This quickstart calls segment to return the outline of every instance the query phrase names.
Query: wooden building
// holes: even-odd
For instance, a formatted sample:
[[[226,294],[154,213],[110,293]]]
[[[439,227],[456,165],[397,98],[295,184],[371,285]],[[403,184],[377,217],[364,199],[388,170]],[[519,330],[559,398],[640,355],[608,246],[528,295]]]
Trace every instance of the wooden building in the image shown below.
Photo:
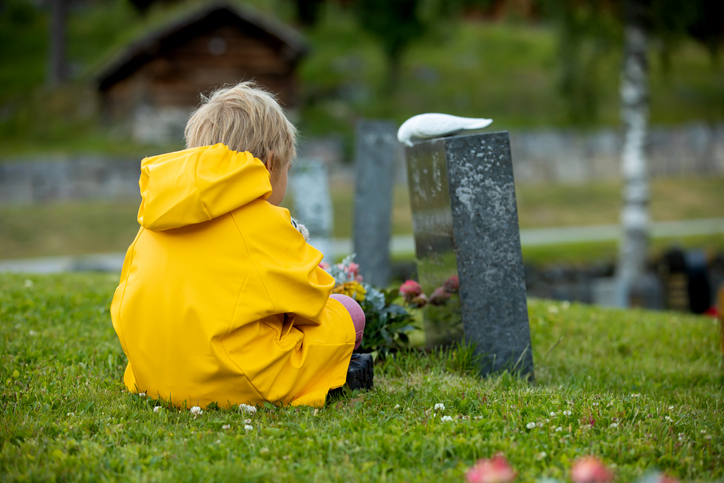
[[[252,9],[229,3],[213,3],[166,24],[125,48],[101,70],[96,79],[101,96],[104,114],[112,122],[127,126],[134,139],[141,142],[172,142],[181,140],[184,126],[189,115],[198,104],[202,94],[224,85],[232,85],[244,80],[253,80],[275,93],[283,106],[292,112],[298,103],[295,76],[296,65],[308,50],[307,43],[301,35],[289,27]]]

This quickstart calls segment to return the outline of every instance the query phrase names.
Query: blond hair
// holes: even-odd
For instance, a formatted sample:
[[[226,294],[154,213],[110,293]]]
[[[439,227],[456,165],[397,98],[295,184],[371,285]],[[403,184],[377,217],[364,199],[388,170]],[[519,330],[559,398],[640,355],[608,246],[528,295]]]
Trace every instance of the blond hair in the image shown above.
[[[296,129],[287,119],[282,109],[277,102],[274,95],[265,90],[252,81],[246,81],[233,86],[216,90],[208,97],[203,97],[203,103],[192,115],[185,128],[185,136],[187,148],[204,146],[222,143],[234,151],[247,151],[264,162],[270,151],[273,151],[272,167],[281,167],[293,160],[296,155]]]

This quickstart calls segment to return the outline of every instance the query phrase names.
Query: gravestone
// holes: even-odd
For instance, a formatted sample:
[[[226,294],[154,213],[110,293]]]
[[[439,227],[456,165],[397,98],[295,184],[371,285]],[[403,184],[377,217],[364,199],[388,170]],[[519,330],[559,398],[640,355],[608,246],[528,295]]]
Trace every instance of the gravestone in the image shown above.
[[[392,202],[392,193],[395,171],[395,158],[399,148],[396,137],[396,125],[390,121],[378,121],[364,120],[357,123],[356,130],[355,174],[356,182],[354,210],[354,226],[353,233],[355,260],[360,265],[360,273],[367,282],[375,286],[385,287],[389,284],[391,271],[389,247],[390,240]]]
[[[480,357],[481,373],[486,374],[506,369],[533,378],[533,364],[511,154],[507,131],[442,138],[420,142],[406,149],[406,155],[419,277],[425,291],[429,293],[451,276],[457,274],[459,278],[460,312],[457,318],[453,312],[442,318],[440,307],[435,307],[438,316],[425,318],[426,343],[431,346],[450,344],[464,335],[465,339],[476,344],[476,354]]]
[[[710,278],[708,272],[707,256],[705,250],[692,250],[686,252],[685,257],[687,272],[687,289],[689,301],[689,310],[696,314],[703,314],[711,307],[712,303]]]
[[[307,228],[310,236],[308,242],[324,254],[324,261],[331,264],[334,256],[331,237],[333,222],[333,211],[329,188],[329,179],[326,164],[318,158],[306,158],[298,161],[292,169],[289,182],[294,202],[294,210],[291,215]]]
[[[629,291],[629,301],[628,306],[632,308],[640,308],[652,310],[662,310],[665,308],[664,293],[664,289],[658,276],[650,271],[646,271],[638,276],[633,282]]]
[[[686,312],[689,308],[688,281],[685,252],[681,249],[677,247],[673,247],[664,254],[658,264],[658,272],[664,286],[664,294],[666,309],[671,310]]]

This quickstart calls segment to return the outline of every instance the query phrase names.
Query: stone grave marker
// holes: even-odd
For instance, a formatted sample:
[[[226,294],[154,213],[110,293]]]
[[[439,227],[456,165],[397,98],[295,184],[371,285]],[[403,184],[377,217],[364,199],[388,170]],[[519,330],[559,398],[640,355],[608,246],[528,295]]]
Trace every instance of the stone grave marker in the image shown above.
[[[391,121],[380,121],[364,120],[357,123],[356,130],[356,144],[355,163],[356,185],[355,193],[353,238],[356,257],[355,261],[360,265],[360,273],[369,284],[384,287],[389,284],[391,271],[389,246],[390,242],[392,202],[392,193],[395,171],[395,160],[399,147],[396,137],[396,125]]]
[[[476,344],[476,353],[480,358],[482,375],[507,369],[533,379],[533,363],[512,164],[508,132],[496,132],[433,139],[421,142],[405,149],[420,283],[428,294],[451,276],[457,274],[459,278],[460,312],[455,315],[454,308],[446,314],[443,307],[433,307],[437,313],[435,317],[426,315],[425,325],[426,341],[429,346],[447,345],[462,337]]]
[[[672,247],[663,255],[658,265],[658,273],[664,284],[664,295],[666,307],[669,310],[679,311],[683,312],[688,311],[689,307],[688,282],[686,260],[686,255],[684,251],[677,247]]]
[[[333,263],[332,242],[331,237],[333,222],[333,214],[332,203],[329,188],[329,178],[326,164],[318,158],[299,159],[292,169],[289,182],[294,202],[293,217],[308,229],[310,237],[308,242],[324,254],[324,262]]]

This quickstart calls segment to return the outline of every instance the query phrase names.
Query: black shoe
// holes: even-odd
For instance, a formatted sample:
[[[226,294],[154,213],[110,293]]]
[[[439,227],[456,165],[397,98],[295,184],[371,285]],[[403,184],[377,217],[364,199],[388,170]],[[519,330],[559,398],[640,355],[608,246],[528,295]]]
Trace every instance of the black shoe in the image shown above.
[[[373,367],[373,359],[370,354],[362,353],[357,354],[352,354],[347,374],[346,382],[344,386],[330,390],[328,396],[339,397],[344,393],[345,387],[351,391],[356,390],[363,389],[367,390],[373,387],[374,370]]]
[[[366,353],[351,354],[352,356],[347,373],[346,384],[350,390],[355,390],[362,389],[367,390],[372,389],[374,376],[373,359],[371,355]]]

